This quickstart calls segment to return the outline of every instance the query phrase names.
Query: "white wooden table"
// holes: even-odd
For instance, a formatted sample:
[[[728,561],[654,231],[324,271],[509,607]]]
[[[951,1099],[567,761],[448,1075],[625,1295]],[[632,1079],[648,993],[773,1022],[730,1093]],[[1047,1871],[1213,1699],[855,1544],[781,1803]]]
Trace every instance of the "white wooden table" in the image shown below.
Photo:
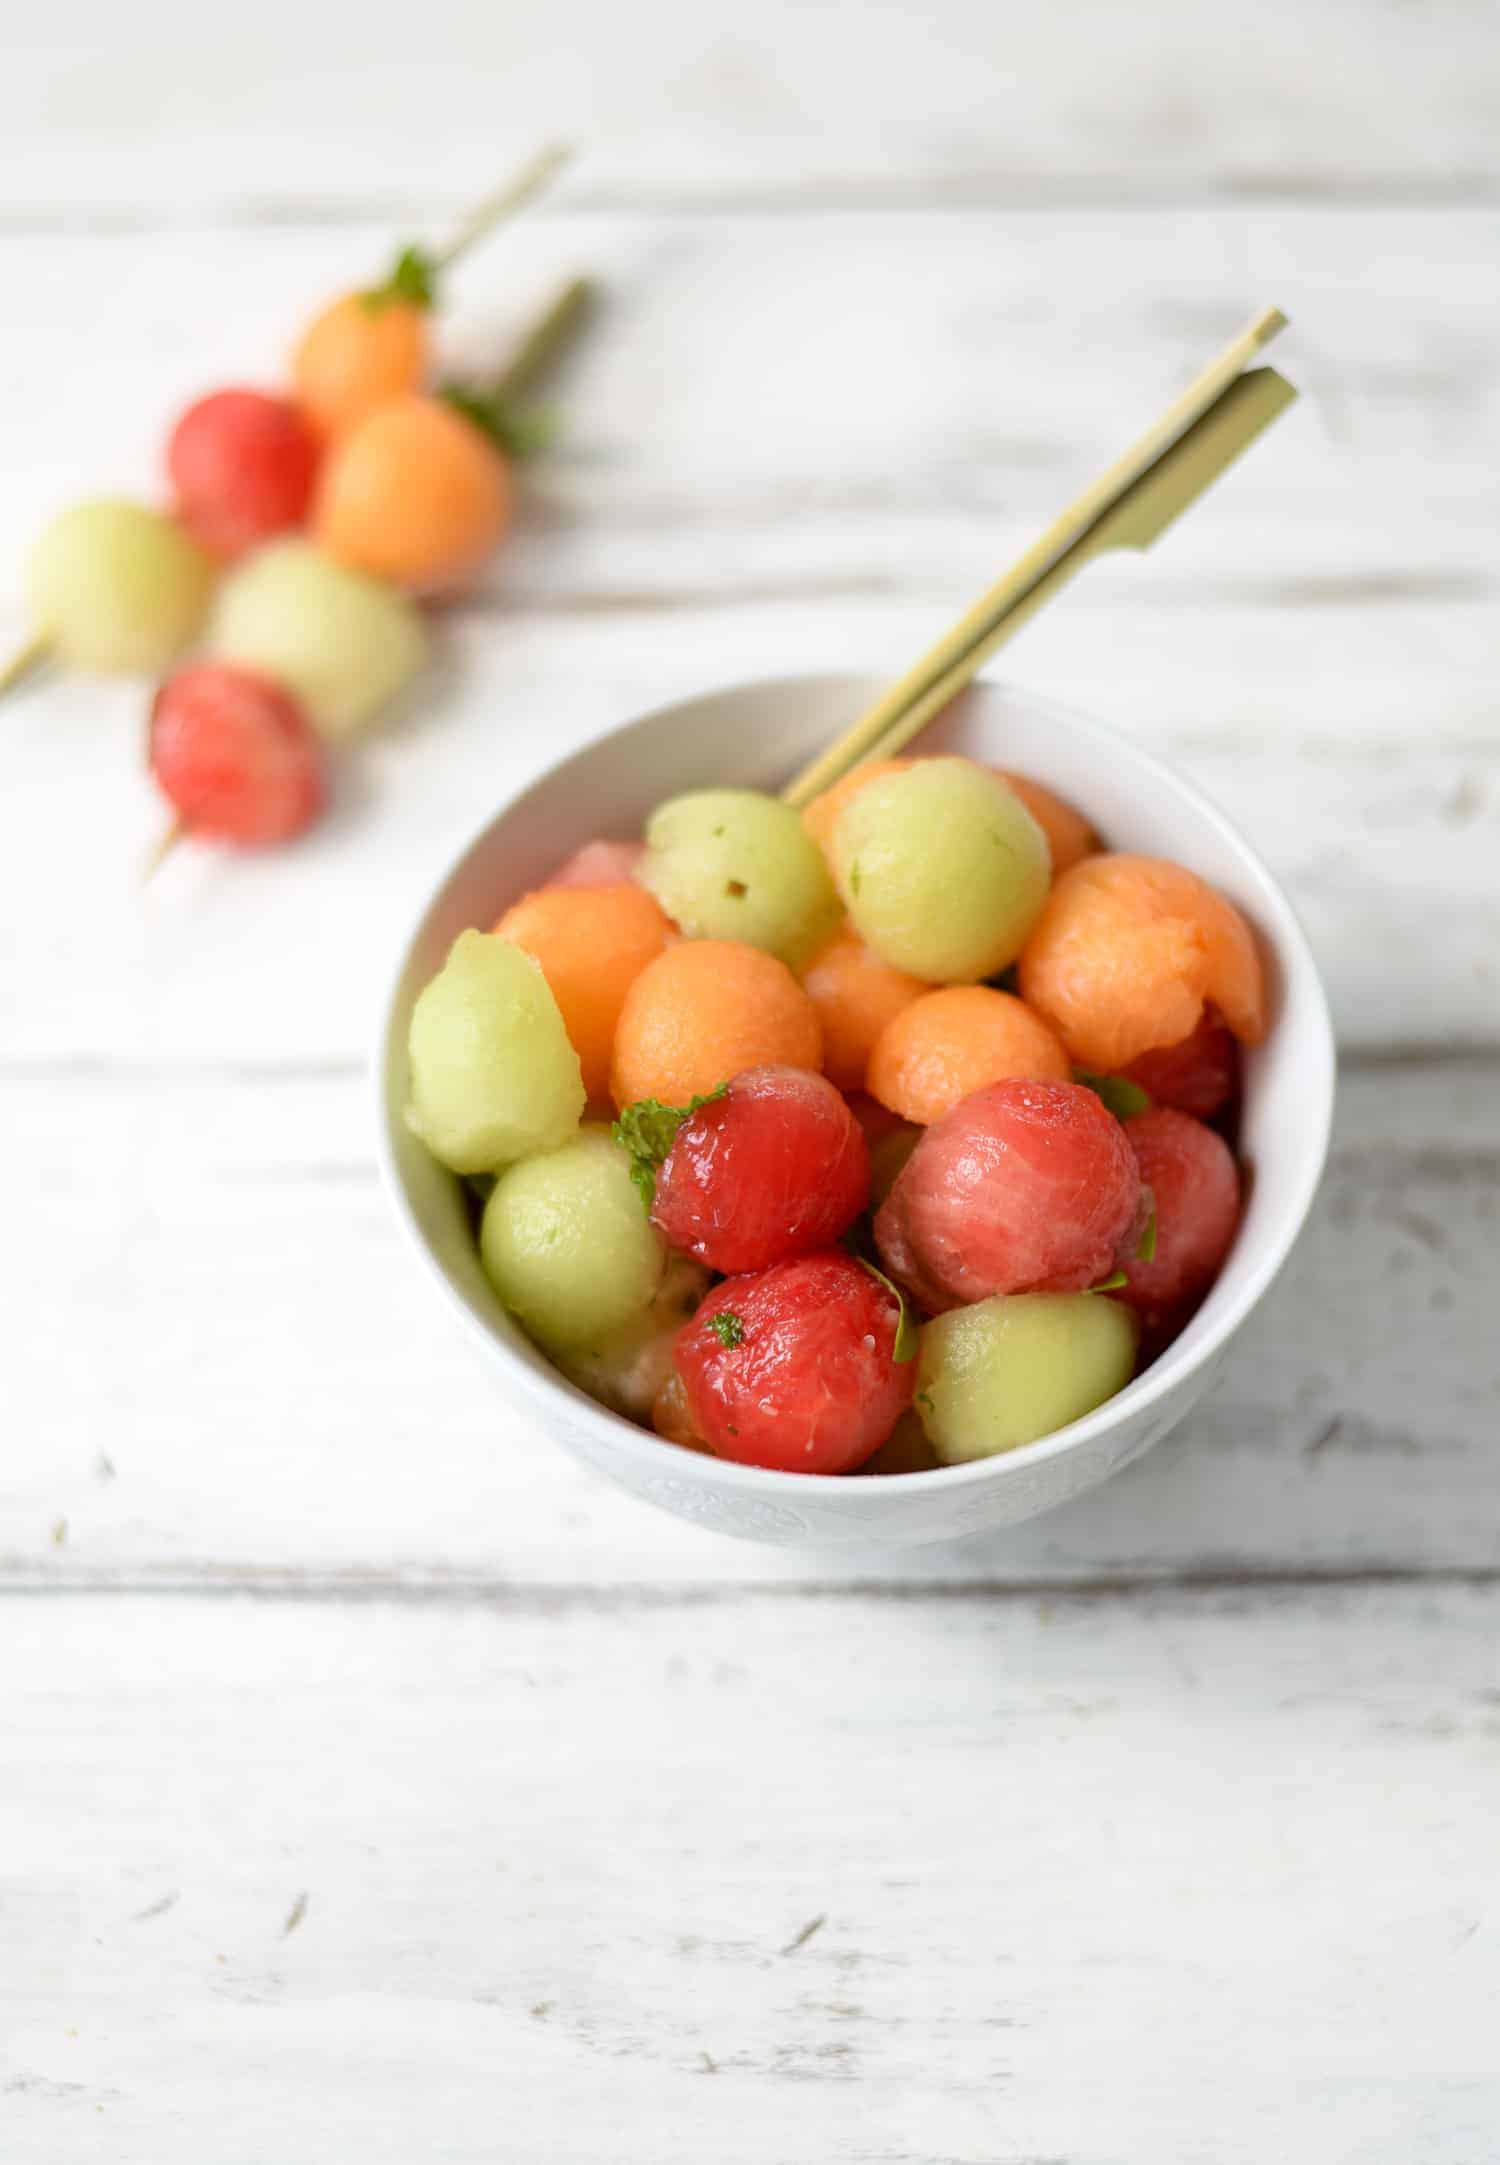
[[[562,269],[597,270],[611,305],[565,388],[570,426],[492,587],[450,625],[447,668],[420,713],[371,744],[326,828],[285,858],[233,863],[184,849],[145,893],[137,869],[159,816],[141,774],[138,689],[52,682],[6,704],[0,817],[0,1315],[0,2155],[7,2165],[1131,2165],[1486,2165],[1500,2153],[1500,1134],[1500,549],[1500,38],[1480,2],[1051,9],[560,5],[484,16],[459,4],[206,12],[85,2],[9,29],[0,98],[0,633],[36,521],[71,493],[148,483],[163,420],[196,388],[266,374],[306,304],[379,264],[396,232],[436,227],[548,127],[597,146],[551,203],[467,268],[454,293],[456,343],[480,355]],[[832,1569],[711,1538],[598,1487],[499,1402],[405,1259],[375,1185],[362,1064],[375,990],[417,889],[501,792],[611,720],[674,694],[759,671],[903,663],[1257,302],[1288,308],[1304,402],[1150,560],[1104,563],[1005,657],[1010,674],[1133,730],[1225,802],[1287,878],[1327,966],[1345,1057],[1332,1173],[1302,1251],[1199,1416],[1116,1484],[1001,1541]]]

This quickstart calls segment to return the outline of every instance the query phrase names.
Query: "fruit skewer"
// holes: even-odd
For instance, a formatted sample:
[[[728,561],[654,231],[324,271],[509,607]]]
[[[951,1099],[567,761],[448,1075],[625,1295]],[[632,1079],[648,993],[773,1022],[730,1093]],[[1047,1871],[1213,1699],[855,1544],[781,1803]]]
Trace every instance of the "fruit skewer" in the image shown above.
[[[501,222],[536,197],[567,159],[565,148],[549,145],[465,217],[447,243],[438,249],[404,246],[384,282],[337,299],[307,326],[292,361],[294,404],[251,393],[219,393],[191,408],[174,433],[168,459],[184,519],[123,500],[79,505],[55,518],[34,547],[28,569],[34,632],[0,667],[0,696],[53,656],[108,673],[156,673],[190,642],[204,618],[214,575],[214,559],[298,523],[296,511],[309,495],[319,447],[371,402],[417,390],[431,368],[428,320],[441,276]],[[256,503],[249,525],[231,520],[234,546],[206,551],[198,543],[204,529],[182,498],[183,470],[222,490],[238,481]],[[266,490],[281,508],[266,520]]]
[[[585,321],[593,288],[581,277],[566,284],[525,331],[505,367],[484,386],[392,400],[332,448],[314,506],[311,538],[284,535],[229,572],[220,591],[204,657],[179,667],[163,682],[152,705],[148,764],[175,817],[147,863],[148,878],[185,835],[256,847],[290,839],[316,819],[327,800],[324,741],[349,736],[402,689],[426,658],[422,613],[402,586],[424,592],[451,586],[486,558],[508,523],[512,496],[509,459],[501,445],[522,439],[536,420],[515,404]]]
[[[576,279],[562,289],[523,337],[510,363],[486,385],[476,389],[451,384],[390,398],[338,437],[326,454],[310,511],[313,540],[341,563],[419,594],[443,594],[469,578],[489,556],[511,525],[515,500],[511,463],[546,439],[517,403],[583,322],[593,290],[584,279]]]

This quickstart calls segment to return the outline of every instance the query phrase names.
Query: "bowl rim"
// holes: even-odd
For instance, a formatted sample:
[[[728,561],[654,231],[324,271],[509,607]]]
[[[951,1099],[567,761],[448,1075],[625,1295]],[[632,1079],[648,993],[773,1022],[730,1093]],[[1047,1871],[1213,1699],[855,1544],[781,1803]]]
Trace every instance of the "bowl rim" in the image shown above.
[[[1085,1416],[1028,1444],[950,1466],[880,1476],[879,1493],[949,1493],[1005,1478],[1088,1445],[1124,1418],[1148,1414],[1212,1362],[1255,1310],[1299,1238],[1326,1167],[1335,1099],[1337,1056],[1330,1006],[1315,955],[1296,910],[1262,856],[1211,797],[1122,732],[1026,686],[981,673],[973,689],[998,691],[1052,715],[1105,752],[1123,743],[1160,789],[1184,802],[1241,858],[1261,888],[1259,927],[1287,973],[1293,957],[1310,1000],[1305,1021],[1314,1068],[1306,1080],[1305,1114],[1317,1131],[1302,1176],[1253,1271],[1232,1303],[1200,1334],[1190,1329],[1130,1383]],[[872,1494],[854,1475],[806,1473],[747,1465],[684,1449],[599,1404],[557,1371],[539,1375],[483,1321],[451,1281],[416,1218],[397,1160],[387,1081],[391,1045],[416,936],[455,873],[498,823],[526,797],[610,739],[711,700],[806,686],[873,680],[850,670],[808,670],[747,678],[664,701],[590,735],[560,758],[535,772],[467,833],[460,847],[444,851],[440,876],[427,882],[379,1007],[371,1069],[380,1180],[408,1241],[472,1338],[503,1367],[524,1399],[542,1408],[563,1396],[609,1454],[622,1452],[650,1476],[675,1467],[685,1478],[763,1498]]]

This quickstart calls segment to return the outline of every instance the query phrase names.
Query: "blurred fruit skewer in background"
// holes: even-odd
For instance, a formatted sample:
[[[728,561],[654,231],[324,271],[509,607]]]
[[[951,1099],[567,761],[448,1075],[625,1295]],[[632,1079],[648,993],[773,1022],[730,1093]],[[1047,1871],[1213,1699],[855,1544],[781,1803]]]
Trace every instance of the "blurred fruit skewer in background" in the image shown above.
[[[440,276],[499,221],[533,199],[564,162],[567,152],[553,146],[540,153],[465,219],[445,249],[405,246],[382,285],[342,297],[316,316],[293,353],[291,398],[236,387],[216,392],[188,407],[173,431],[165,454],[174,507],[167,512],[118,498],[73,505],[48,524],[31,553],[26,575],[33,634],[0,668],[0,694],[15,685],[47,658],[105,674],[155,674],[188,648],[207,616],[216,564],[302,524],[312,500],[319,459],[329,442],[387,398],[417,393],[431,374],[430,317]]]
[[[448,592],[479,569],[511,525],[515,496],[508,445],[540,441],[539,418],[515,404],[584,323],[594,289],[577,278],[564,286],[522,337],[510,362],[485,387],[398,396],[357,424],[326,453],[309,535],[283,533],[230,569],[220,586],[205,638],[206,655],[174,671],[156,695],[150,744],[150,769],[174,813],[174,826],[151,856],[151,871],[185,835],[256,847],[290,839],[314,821],[327,802],[320,746],[352,738],[409,686],[429,657],[428,629],[414,596]]]
[[[387,401],[421,389],[432,373],[431,319],[442,275],[502,221],[529,203],[552,179],[570,154],[560,146],[550,146],[531,160],[464,219],[446,247],[433,252],[411,244],[401,249],[383,283],[344,295],[332,302],[307,326],[292,356],[292,376],[297,402],[310,427],[325,440],[345,432]]]
[[[546,424],[528,417],[517,402],[580,327],[589,309],[593,289],[581,277],[565,285],[527,333],[511,363],[483,390],[446,383],[434,392],[413,390],[387,400],[350,427],[327,451],[312,504],[311,527],[317,544],[345,565],[418,593],[441,593],[473,576],[503,538],[514,518],[513,460],[541,446],[548,434]]]
[[[312,513],[312,535],[280,535],[228,571],[206,633],[207,654],[168,675],[152,707],[148,765],[173,811],[173,824],[148,861],[152,873],[186,835],[252,848],[289,840],[314,823],[327,804],[325,746],[354,736],[410,685],[430,655],[426,624],[412,594],[446,592],[480,568],[510,525],[516,498],[507,443],[537,442],[538,419],[514,404],[584,324],[594,288],[572,278],[524,333],[510,362],[481,390],[454,388],[394,398],[330,446]]]

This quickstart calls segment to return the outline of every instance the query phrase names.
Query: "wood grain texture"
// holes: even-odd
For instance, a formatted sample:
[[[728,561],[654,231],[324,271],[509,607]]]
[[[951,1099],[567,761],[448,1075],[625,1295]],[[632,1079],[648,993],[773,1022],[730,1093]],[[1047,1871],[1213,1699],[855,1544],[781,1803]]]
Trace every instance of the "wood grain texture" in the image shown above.
[[[564,265],[596,266],[613,299],[564,388],[566,446],[535,473],[527,522],[482,601],[451,622],[417,718],[389,727],[341,774],[341,814],[302,850],[260,866],[182,856],[139,902],[137,877],[159,817],[139,763],[138,690],[45,682],[7,706],[8,739],[27,784],[0,799],[0,916],[17,1057],[351,1058],[364,1047],[377,979],[408,909],[459,838],[523,777],[611,721],[713,681],[813,666],[901,669],[1130,435],[1259,296],[1275,294],[1297,319],[1286,361],[1309,395],[1151,558],[1101,563],[1006,653],[1006,672],[1115,721],[1176,761],[1232,811],[1288,882],[1320,949],[1347,1044],[1500,1043],[1495,854],[1500,812],[1494,625],[1500,582],[1500,262],[1486,215],[1247,210],[1091,215],[752,218],[576,217],[517,229],[465,293],[505,295],[511,322]],[[79,484],[150,487],[157,435],[177,402],[217,374],[268,374],[299,307],[381,253],[388,233],[193,234],[18,240],[3,364],[13,385],[48,388],[0,402],[0,563],[17,582],[25,537]],[[501,312],[459,317],[458,346],[498,352]],[[110,399],[97,396],[100,307],[117,323]],[[79,998],[75,958],[87,954],[90,995]],[[73,842],[59,879],[57,833]]]
[[[1493,2046],[1500,1992],[1492,1833],[1500,1798],[1500,1593],[1454,1589],[1353,1594],[971,1598],[904,1606],[870,1595],[609,1618],[539,1607],[322,1608],[195,1599],[11,1599],[4,1620],[17,1660],[0,1737],[5,2147],[21,2165],[157,2165],[163,2157],[227,2164],[526,2160],[528,2165],[753,2165],[793,2157],[802,2165],[1261,2165],[1264,2158],[1444,2165],[1486,2157],[1500,2105]]]
[[[923,7],[770,0],[751,17],[719,0],[642,0],[628,11],[572,0],[542,10],[482,9],[440,0],[417,12],[392,0],[365,0],[355,32],[345,13],[274,0],[230,18],[197,15],[171,0],[141,0],[126,22],[102,0],[79,0],[12,25],[0,109],[8,140],[3,200],[25,211],[78,206],[109,217],[180,216],[206,203],[278,215],[380,195],[393,202],[457,202],[492,186],[498,164],[553,131],[590,146],[572,189],[589,199],[699,203],[928,200],[934,192],[1025,204],[1049,189],[1114,204],[1124,195],[1424,191],[1445,199],[1493,192],[1497,173],[1494,119],[1500,68],[1487,0],[1431,0],[1420,8],[1366,0],[1263,0],[1204,11],[1180,0],[1124,11],[1104,0],[1040,9],[1009,0],[931,0]]]
[[[1495,2150],[1500,1544],[1496,1509],[1500,736],[1494,628],[1500,587],[1500,49],[1488,0],[1236,7],[803,4],[396,8],[201,11],[80,0],[6,25],[0,174],[0,638],[15,628],[21,552],[42,517],[82,489],[158,489],[158,443],[176,406],[214,381],[272,380],[301,313],[381,265],[397,232],[433,233],[544,132],[588,139],[562,189],[454,280],[451,358],[482,367],[559,272],[597,270],[610,306],[559,392],[569,423],[493,581],[447,623],[434,679],[340,774],[336,816],[303,847],[263,864],[181,852],[146,893],[138,873],[160,816],[140,769],[140,690],[46,681],[8,703],[0,816],[0,1607],[0,2150],[7,2165],[766,2165],[1481,2165]],[[508,1409],[403,1254],[374,1180],[362,1059],[387,961],[423,889],[501,795],[611,721],[718,680],[908,662],[1260,301],[1286,306],[1302,405],[1148,561],[1104,563],[1006,655],[1006,673],[1139,735],[1226,804],[1292,889],[1328,974],[1348,1060],[1330,1177],[1300,1252],[1189,1426],[1108,1487],[999,1541],[830,1566],[705,1536],[599,1486]]]
[[[1494,1462],[1500,1382],[1492,1325],[1500,1172],[1492,1115],[1498,1068],[1487,1060],[1345,1076],[1331,1177],[1299,1255],[1233,1353],[1226,1375],[1181,1432],[1108,1487],[1007,1536],[891,1558],[804,1559],[714,1538],[648,1511],[576,1468],[506,1401],[405,1253],[373,1172],[363,1079],[336,1073],[49,1070],[0,1088],[1,1180],[29,1243],[0,1259],[6,1312],[29,1316],[4,1370],[14,1412],[0,1482],[0,1557],[7,1580],[59,1585],[244,1584],[353,1593],[381,1586],[589,1590],[864,1580],[1022,1583],[1189,1575],[1500,1573]],[[89,1318],[88,1359],[75,1353],[78,1316]]]

